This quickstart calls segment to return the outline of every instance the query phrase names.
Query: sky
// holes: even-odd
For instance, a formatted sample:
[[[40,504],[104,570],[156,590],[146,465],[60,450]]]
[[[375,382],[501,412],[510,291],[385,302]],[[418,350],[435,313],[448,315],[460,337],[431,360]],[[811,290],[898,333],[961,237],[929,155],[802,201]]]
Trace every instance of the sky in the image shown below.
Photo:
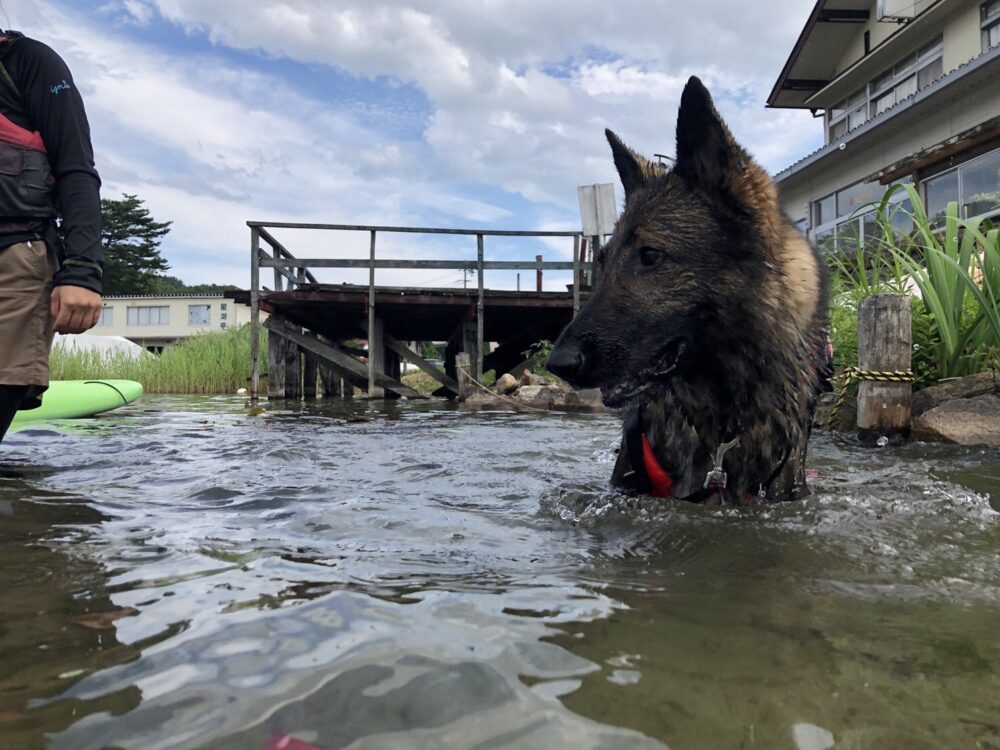
[[[174,222],[160,249],[175,275],[190,283],[249,284],[249,220],[527,230],[578,230],[577,185],[614,182],[618,204],[623,198],[604,135],[607,126],[640,153],[673,153],[675,118],[681,90],[690,74],[703,78],[736,138],[773,173],[822,145],[822,127],[808,112],[765,109],[765,100],[813,5],[812,0],[699,0],[613,0],[149,0],[3,0],[3,24],[49,44],[67,61],[87,107],[104,198],[137,193],[157,219]],[[406,235],[379,235],[379,258],[475,258],[475,238],[447,240]],[[298,257],[367,257],[367,234],[285,231],[277,235]],[[566,260],[573,254],[570,241],[486,239],[486,258]],[[461,272],[426,272],[418,279],[403,272],[383,271],[378,282],[445,286],[462,283]],[[327,271],[321,281],[363,280],[344,272]],[[546,289],[566,282],[559,274],[547,274]]]

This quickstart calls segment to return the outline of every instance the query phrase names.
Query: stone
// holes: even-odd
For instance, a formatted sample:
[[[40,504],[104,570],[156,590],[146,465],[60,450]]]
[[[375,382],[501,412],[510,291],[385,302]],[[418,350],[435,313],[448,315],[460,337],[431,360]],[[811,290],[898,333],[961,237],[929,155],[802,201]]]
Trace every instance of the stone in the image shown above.
[[[496,392],[503,395],[508,395],[517,389],[519,385],[518,380],[509,373],[504,373],[497,381],[495,385]]]
[[[602,401],[600,389],[583,389],[579,390],[570,390],[564,393],[562,406],[568,410],[579,411],[601,412],[608,411]]]
[[[943,381],[914,393],[912,403],[913,415],[918,416],[949,401],[969,398],[989,393],[1000,394],[1000,379],[993,373],[982,373],[960,378],[955,378]]]
[[[912,437],[919,440],[948,442],[963,445],[986,445],[992,447],[1000,447],[1000,397],[991,394],[970,397],[952,400],[930,409],[914,419],[911,432]]]
[[[521,386],[543,386],[548,385],[548,381],[544,378],[535,374],[529,370],[525,370],[522,374],[519,382]]]

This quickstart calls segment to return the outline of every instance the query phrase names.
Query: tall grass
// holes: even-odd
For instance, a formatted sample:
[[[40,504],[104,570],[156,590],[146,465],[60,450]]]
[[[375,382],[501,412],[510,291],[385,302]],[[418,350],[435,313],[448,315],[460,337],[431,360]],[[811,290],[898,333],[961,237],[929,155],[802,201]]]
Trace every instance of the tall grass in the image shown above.
[[[237,329],[200,334],[180,342],[158,355],[149,355],[134,359],[121,353],[79,352],[54,349],[50,357],[50,379],[55,380],[98,379],[126,379],[140,382],[147,393],[162,393],[217,394],[234,393],[238,388],[246,387],[250,370],[250,333],[248,325]],[[261,351],[266,353],[266,332],[262,332]]]
[[[976,373],[991,365],[1000,347],[1000,235],[988,220],[960,220],[956,203],[948,204],[943,225],[929,218],[916,190],[908,185],[891,186],[875,210],[880,237],[866,242],[866,247],[830,259],[834,282],[830,319],[839,366],[856,364],[857,324],[857,303],[865,296],[886,292],[908,292],[915,285],[920,295],[911,295],[913,326],[913,368],[918,388],[942,379]],[[891,224],[895,213],[903,210],[912,219],[913,231],[903,235]],[[913,210],[907,210],[891,199],[897,191],[904,191]]]
[[[947,378],[980,372],[989,362],[990,353],[1000,346],[1000,232],[986,219],[959,219],[957,203],[947,204],[943,227],[935,225],[929,218],[915,189],[909,185],[895,185],[888,190],[878,209],[877,220],[882,232],[882,241],[897,268],[911,277],[918,288],[925,307],[932,318],[937,339],[936,357],[940,378]],[[913,206],[914,232],[908,236],[899,236],[892,231],[888,208],[893,192],[905,190]]]

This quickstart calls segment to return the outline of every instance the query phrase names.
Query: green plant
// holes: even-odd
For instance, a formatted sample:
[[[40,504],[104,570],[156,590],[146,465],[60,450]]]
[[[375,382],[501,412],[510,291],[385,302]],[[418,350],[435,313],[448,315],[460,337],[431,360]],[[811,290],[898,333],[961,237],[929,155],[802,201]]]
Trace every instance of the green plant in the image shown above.
[[[528,367],[536,374],[555,379],[555,377],[545,369],[545,365],[555,345],[549,340],[543,339],[532,344],[523,354],[529,361]]]
[[[50,377],[55,380],[68,379],[126,379],[139,381],[148,393],[210,393],[215,394],[234,393],[238,388],[246,387],[250,368],[250,333],[248,325],[237,329],[200,334],[180,342],[158,355],[147,354],[136,359],[119,352],[112,353],[67,351],[60,348],[53,349],[50,358]],[[266,353],[266,331],[261,337],[261,351]]]
[[[877,211],[877,222],[882,231],[881,244],[898,267],[911,277],[932,320],[933,334],[936,351],[937,378],[946,378],[978,372],[986,365],[989,349],[1000,344],[1000,234],[988,220],[960,220],[956,203],[948,203],[942,227],[929,219],[915,189],[909,185],[895,185],[888,190]],[[905,190],[911,203],[914,231],[910,236],[898,237],[891,225],[890,209],[893,192]]]

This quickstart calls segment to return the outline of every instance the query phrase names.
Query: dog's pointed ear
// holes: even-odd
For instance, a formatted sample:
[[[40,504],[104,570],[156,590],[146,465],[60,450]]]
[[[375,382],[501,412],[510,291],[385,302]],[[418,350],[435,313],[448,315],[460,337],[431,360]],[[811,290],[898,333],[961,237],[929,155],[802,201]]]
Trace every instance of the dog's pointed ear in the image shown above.
[[[721,191],[728,192],[734,176],[739,174],[743,167],[744,153],[735,141],[715,108],[709,92],[697,77],[692,76],[687,83],[682,94],[676,129],[676,163],[672,171],[690,185],[712,193]]]
[[[618,136],[608,128],[605,132],[612,151],[614,162],[620,177],[625,193],[626,199],[645,184],[645,176],[642,164],[636,154],[624,144]]]

